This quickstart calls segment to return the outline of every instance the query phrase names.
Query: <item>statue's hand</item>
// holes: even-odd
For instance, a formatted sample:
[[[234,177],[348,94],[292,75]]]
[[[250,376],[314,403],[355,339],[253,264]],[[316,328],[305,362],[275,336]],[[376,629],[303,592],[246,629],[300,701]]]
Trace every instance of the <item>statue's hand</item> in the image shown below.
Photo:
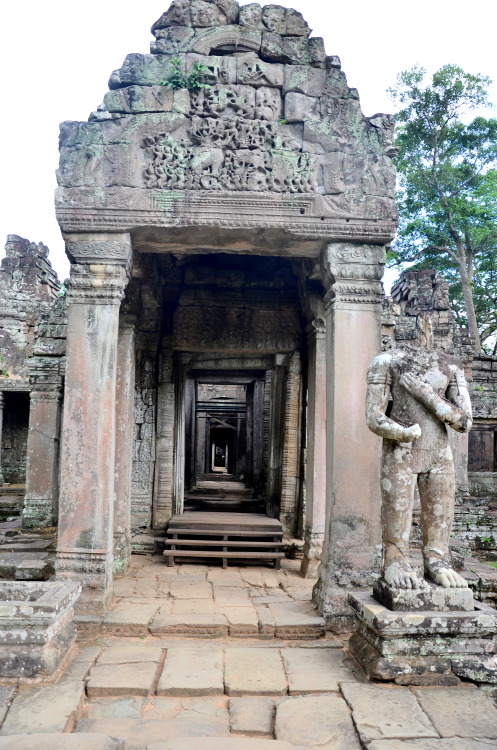
[[[419,400],[425,400],[433,393],[433,389],[425,380],[414,374],[409,372],[404,372],[399,379],[400,384],[412,395]]]
[[[409,426],[411,427],[404,428],[403,436],[401,442],[410,442],[420,437],[421,437],[421,430],[420,425],[416,423],[416,424]]]

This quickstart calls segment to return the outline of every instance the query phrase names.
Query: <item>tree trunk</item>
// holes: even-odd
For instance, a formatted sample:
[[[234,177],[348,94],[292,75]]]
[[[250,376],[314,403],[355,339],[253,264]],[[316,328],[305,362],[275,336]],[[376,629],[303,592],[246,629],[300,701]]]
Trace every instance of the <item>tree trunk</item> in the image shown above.
[[[459,269],[464,299],[469,331],[471,337],[473,341],[475,353],[481,353],[481,344],[478,329],[472,290],[470,282],[468,278],[464,261],[459,263]]]

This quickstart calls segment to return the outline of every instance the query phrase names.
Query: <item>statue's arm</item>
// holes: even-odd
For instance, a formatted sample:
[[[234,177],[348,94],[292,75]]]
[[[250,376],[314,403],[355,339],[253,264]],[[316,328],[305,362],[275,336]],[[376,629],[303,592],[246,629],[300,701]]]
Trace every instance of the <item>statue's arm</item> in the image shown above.
[[[450,382],[446,392],[447,399],[441,396],[426,381],[411,373],[407,372],[401,376],[400,383],[416,398],[438,417],[442,421],[458,432],[465,433],[471,429],[472,421],[471,405],[466,382],[462,371],[458,368]]]
[[[366,419],[369,429],[380,437],[401,442],[409,442],[421,436],[421,431],[418,424],[407,427],[399,424],[385,415],[391,395],[390,384],[391,386],[390,360],[387,354],[382,354],[374,360],[368,372],[366,402]]]

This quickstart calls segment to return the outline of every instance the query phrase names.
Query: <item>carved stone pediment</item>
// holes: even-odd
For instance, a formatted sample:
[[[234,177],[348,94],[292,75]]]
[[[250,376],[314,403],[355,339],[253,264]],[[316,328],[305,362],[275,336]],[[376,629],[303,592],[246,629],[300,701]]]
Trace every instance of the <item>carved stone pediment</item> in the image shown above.
[[[187,223],[216,224],[225,222],[240,229],[248,226],[243,207],[250,192],[266,195],[268,207],[251,214],[252,226],[266,228],[288,225],[289,211],[291,228],[314,237],[384,242],[392,238],[396,221],[394,200],[393,123],[385,114],[366,119],[361,112],[357,91],[348,87],[337,56],[326,57],[322,38],[310,36],[310,29],[299,12],[276,5],[249,4],[240,8],[235,0],[176,0],[153,26],[152,54],[129,54],[122,67],[111,75],[109,92],[88,123],[64,123],[61,132],[58,215],[63,231],[127,231],[134,226],[174,226],[180,216]],[[190,210],[197,192],[201,192],[204,209],[193,218]],[[125,214],[116,213],[116,202],[127,202]],[[297,197],[304,196],[312,210],[300,206]]]

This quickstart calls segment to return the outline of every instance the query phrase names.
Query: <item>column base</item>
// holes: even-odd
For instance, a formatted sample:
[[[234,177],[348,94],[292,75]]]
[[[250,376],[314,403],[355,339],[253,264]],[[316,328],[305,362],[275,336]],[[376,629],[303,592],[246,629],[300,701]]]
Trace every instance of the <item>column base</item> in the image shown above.
[[[24,507],[22,513],[22,529],[45,528],[54,526],[56,522],[53,511],[53,502],[52,498],[34,498],[26,496],[24,502]]]
[[[103,615],[109,611],[113,597],[113,586],[111,561],[103,551],[82,549],[62,550],[58,549],[56,563],[56,581],[73,581],[79,583],[83,588],[75,607],[75,614],[94,615]]]
[[[349,594],[349,602],[354,611],[354,632],[349,641],[350,652],[365,674],[371,679],[394,682],[401,685],[457,685],[463,679],[497,686],[497,663],[495,658],[489,658],[493,651],[494,637],[497,627],[497,612],[486,604],[475,602],[473,611],[393,611],[380,604],[368,593]]]
[[[301,576],[305,578],[318,578],[318,568],[320,563],[324,539],[324,533],[320,533],[312,532],[305,528],[304,535],[304,554],[300,571]]]

